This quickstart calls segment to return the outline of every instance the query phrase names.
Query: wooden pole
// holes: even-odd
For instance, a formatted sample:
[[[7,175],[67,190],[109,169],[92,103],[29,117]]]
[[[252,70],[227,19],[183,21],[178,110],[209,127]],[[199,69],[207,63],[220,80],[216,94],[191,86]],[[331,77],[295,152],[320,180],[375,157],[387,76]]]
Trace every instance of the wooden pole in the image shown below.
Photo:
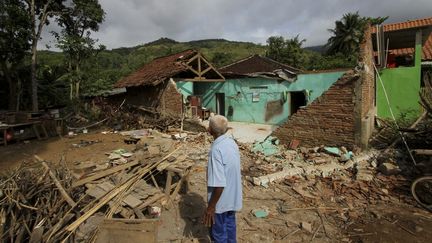
[[[54,182],[56,186],[59,190],[61,194],[68,204],[72,207],[74,207],[76,204],[73,200],[68,194],[59,181],[53,172],[44,160],[39,157],[40,156],[35,155],[36,160],[37,160],[42,163],[42,164],[48,171],[50,176]]]

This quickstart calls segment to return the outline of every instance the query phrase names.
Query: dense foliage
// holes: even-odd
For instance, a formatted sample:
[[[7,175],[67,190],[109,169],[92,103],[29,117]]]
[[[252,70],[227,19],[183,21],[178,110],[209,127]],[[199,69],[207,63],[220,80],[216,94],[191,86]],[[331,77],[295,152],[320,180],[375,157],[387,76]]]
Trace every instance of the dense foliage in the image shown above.
[[[215,66],[220,67],[254,54],[265,55],[277,61],[305,70],[315,70],[354,67],[359,43],[362,39],[362,30],[366,23],[382,23],[387,18],[367,18],[351,13],[346,14],[342,19],[338,20],[327,45],[310,48],[303,48],[305,40],[297,36],[291,39],[278,36],[269,37],[266,45],[215,39],[180,42],[167,38],[161,38],[155,41],[133,47],[125,47],[108,50],[97,44],[97,40],[91,38],[90,34],[97,31],[104,18],[105,13],[97,0],[70,0],[68,5],[63,5],[64,0],[46,0],[36,1],[36,15],[33,19],[29,10],[29,1],[21,0],[16,1],[2,0],[0,7],[0,48],[1,52],[0,79],[0,109],[31,109],[34,94],[32,72],[37,80],[38,98],[41,108],[58,105],[72,104],[83,97],[96,96],[110,90],[115,82],[155,58],[172,54],[188,49],[196,49],[202,52]],[[43,16],[43,6],[52,5],[46,24],[53,20],[61,27],[57,33],[53,33],[57,40],[56,47],[62,51],[37,51],[37,63],[33,60],[36,55],[32,48],[35,33],[33,20]]]
[[[356,59],[357,55],[358,55],[360,43],[363,41],[364,37],[365,28],[370,25],[374,25],[383,23],[388,17],[377,17],[379,18],[364,17],[360,16],[358,12],[354,13],[348,13],[343,15],[343,17],[335,22],[335,29],[329,29],[329,32],[333,35],[328,39],[327,48],[328,46],[327,53],[330,54],[335,54],[340,53],[347,56],[350,59]]]

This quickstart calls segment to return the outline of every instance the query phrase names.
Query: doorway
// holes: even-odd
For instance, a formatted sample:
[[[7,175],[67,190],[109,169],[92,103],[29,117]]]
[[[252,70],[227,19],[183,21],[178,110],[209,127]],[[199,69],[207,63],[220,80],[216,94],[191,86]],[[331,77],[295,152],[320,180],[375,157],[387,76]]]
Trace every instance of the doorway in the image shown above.
[[[295,113],[299,110],[300,107],[308,105],[307,104],[307,102],[305,93],[302,91],[299,91],[295,92],[290,92],[290,115],[294,114]]]
[[[217,114],[225,116],[225,94],[223,93],[216,93],[216,112]]]

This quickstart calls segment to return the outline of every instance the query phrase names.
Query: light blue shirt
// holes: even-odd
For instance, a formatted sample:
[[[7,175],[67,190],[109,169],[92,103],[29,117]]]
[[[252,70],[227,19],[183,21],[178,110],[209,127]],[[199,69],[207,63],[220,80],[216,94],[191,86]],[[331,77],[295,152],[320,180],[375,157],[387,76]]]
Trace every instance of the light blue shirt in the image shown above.
[[[234,140],[224,135],[217,138],[212,145],[209,154],[207,172],[208,200],[209,202],[214,188],[215,187],[223,187],[224,189],[222,194],[216,205],[216,213],[220,214],[229,211],[239,211],[242,207],[242,186],[241,179],[240,156],[238,147]]]

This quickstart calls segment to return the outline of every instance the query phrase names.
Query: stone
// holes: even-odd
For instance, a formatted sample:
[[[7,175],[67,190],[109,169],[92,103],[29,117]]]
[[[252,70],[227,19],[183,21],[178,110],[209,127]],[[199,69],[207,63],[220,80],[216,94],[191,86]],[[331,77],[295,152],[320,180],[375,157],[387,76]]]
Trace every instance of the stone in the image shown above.
[[[374,211],[370,211],[371,214],[377,219],[381,219],[382,218],[381,214],[377,213],[379,212]]]
[[[154,156],[152,155],[159,155],[160,153],[160,147],[156,146],[149,146],[148,149],[148,153],[149,151],[150,155]]]
[[[415,226],[415,230],[418,234],[419,233],[423,231],[423,228],[417,225]]]
[[[255,217],[260,218],[266,218],[269,214],[269,210],[266,208],[259,208],[261,209],[256,209],[252,210],[252,213]]]
[[[377,165],[377,161],[376,160],[372,160],[370,163],[371,167],[375,168],[379,165]]]
[[[312,228],[312,224],[311,224],[308,222],[303,221],[303,222],[300,223],[301,228],[305,230],[310,233],[313,233]]]
[[[387,189],[383,188],[380,190],[386,195],[390,194],[389,193],[389,191]]]
[[[391,163],[385,162],[386,163],[382,163],[378,168],[379,171],[383,174],[388,176],[392,175],[396,175],[400,173],[401,172],[400,168],[396,165]]]

